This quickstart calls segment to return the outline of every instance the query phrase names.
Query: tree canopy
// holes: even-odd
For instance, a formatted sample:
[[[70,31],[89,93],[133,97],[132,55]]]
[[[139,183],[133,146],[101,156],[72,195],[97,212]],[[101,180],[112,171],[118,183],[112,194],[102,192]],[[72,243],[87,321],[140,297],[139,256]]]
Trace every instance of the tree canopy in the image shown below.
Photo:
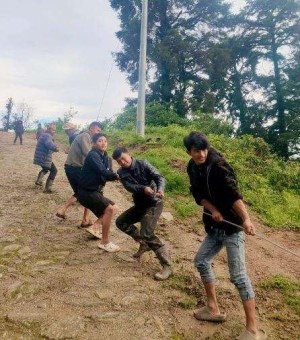
[[[229,4],[222,0],[168,0],[149,1],[148,26],[148,49],[147,53],[148,75],[147,103],[160,103],[180,117],[185,118],[199,112],[229,117],[235,127],[236,134],[250,134],[264,138],[280,156],[287,160],[293,153],[298,152],[299,142],[299,94],[300,80],[299,76],[300,6],[299,2],[292,0],[248,0],[240,13],[232,14]],[[120,19],[120,29],[116,34],[122,44],[122,50],[115,53],[115,59],[120,69],[125,72],[133,89],[138,86],[138,73],[140,26],[142,2],[137,0],[110,0],[112,8],[117,12]]]

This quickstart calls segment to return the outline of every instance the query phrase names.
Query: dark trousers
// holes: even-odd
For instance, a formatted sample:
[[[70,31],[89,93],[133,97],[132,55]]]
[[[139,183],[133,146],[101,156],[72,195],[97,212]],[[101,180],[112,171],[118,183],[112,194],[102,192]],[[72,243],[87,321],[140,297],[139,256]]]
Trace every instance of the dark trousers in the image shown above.
[[[18,132],[16,132],[15,134],[14,145],[19,137],[20,140],[20,144],[22,145],[22,133]]]
[[[158,237],[154,233],[155,228],[163,209],[163,201],[158,201],[155,206],[147,207],[140,207],[134,206],[130,208],[121,214],[116,220],[116,224],[119,229],[127,234],[137,241],[142,241],[146,243],[154,252],[158,249],[164,245]],[[141,229],[139,230],[133,223],[141,222]]]
[[[78,196],[78,191],[79,183],[81,172],[82,167],[75,167],[67,164],[64,166],[66,175],[71,186],[73,190],[74,194],[73,196],[77,198]]]
[[[49,180],[54,180],[57,174],[57,169],[53,162],[51,163],[51,168],[45,167],[42,166],[42,170],[39,172],[42,173],[45,175],[50,171],[50,173],[48,177]]]

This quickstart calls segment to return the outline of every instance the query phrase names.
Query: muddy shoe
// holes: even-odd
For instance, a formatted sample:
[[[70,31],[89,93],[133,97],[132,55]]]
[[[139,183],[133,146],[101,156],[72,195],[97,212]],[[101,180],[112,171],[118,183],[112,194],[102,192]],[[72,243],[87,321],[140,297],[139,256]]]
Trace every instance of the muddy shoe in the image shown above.
[[[43,184],[43,178],[45,174],[43,173],[45,172],[40,171],[36,180],[35,183],[37,186],[42,186]]]
[[[226,313],[214,314],[213,314],[209,311],[208,307],[203,307],[198,310],[194,312],[194,317],[198,320],[203,321],[218,322],[216,323],[224,322],[226,319]]]
[[[170,265],[166,265],[167,264],[163,265],[163,266],[162,270],[154,275],[154,278],[159,281],[162,281],[168,279],[172,274],[172,267]]]
[[[133,254],[133,257],[137,259],[141,259],[139,258],[146,252],[151,251],[151,249],[148,245],[144,243],[140,243],[140,244],[139,248],[137,252]]]
[[[52,188],[54,182],[55,181],[48,178],[46,182],[45,188],[43,192],[46,193],[54,193],[54,192]]]
[[[238,340],[263,340],[267,339],[267,335],[265,331],[260,329],[261,330],[258,330],[256,334],[251,333],[251,332],[246,329],[243,333],[236,338]]]

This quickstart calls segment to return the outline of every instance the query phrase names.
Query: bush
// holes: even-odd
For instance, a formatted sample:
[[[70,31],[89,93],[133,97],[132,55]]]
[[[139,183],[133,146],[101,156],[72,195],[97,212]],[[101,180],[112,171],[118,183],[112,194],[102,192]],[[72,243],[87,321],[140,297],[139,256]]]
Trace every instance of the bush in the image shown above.
[[[265,223],[273,227],[289,227],[300,228],[300,212],[296,207],[300,206],[299,188],[300,184],[299,180],[300,162],[289,162],[285,163],[271,153],[269,146],[260,138],[249,136],[244,136],[237,138],[232,138],[224,135],[208,134],[212,146],[219,150],[224,155],[235,170],[245,200],[253,210],[257,212]],[[146,159],[156,167],[165,176],[167,184],[167,197],[170,196],[174,202],[173,206],[179,216],[186,217],[192,216],[197,210],[197,206],[193,206],[195,200],[189,194],[189,183],[185,168],[189,158],[184,148],[182,140],[191,130],[185,126],[171,125],[167,127],[146,127],[147,138],[146,140],[136,135],[133,130],[123,130],[111,132],[111,140],[129,147],[134,157]],[[151,139],[154,143],[147,144],[147,139]]]

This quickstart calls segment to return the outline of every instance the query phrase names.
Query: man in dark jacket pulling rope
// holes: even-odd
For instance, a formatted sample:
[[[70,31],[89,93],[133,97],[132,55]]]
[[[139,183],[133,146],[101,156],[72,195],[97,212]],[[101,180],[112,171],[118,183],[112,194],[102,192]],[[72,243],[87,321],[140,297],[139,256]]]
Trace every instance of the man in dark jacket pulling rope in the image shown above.
[[[190,180],[190,190],[197,204],[204,207],[203,221],[207,235],[200,248],[195,258],[195,264],[200,274],[207,296],[207,306],[199,309],[193,315],[199,320],[221,322],[226,320],[226,314],[220,312],[217,301],[215,287],[215,278],[211,266],[214,257],[224,246],[226,248],[230,278],[237,288],[241,297],[246,317],[246,330],[237,338],[241,340],[265,339],[266,335],[263,330],[258,330],[255,315],[255,297],[251,282],[246,272],[245,257],[245,235],[255,235],[255,228],[250,219],[246,208],[242,200],[242,196],[238,188],[236,178],[233,170],[223,157],[223,156],[210,146],[206,136],[199,132],[192,132],[183,139],[188,154],[191,156],[187,169]],[[224,219],[243,227],[244,231],[225,222]]]
[[[132,158],[125,147],[117,147],[114,151],[112,156],[118,163],[121,167],[118,171],[119,176],[122,183],[127,190],[133,194],[134,206],[125,211],[117,218],[116,223],[118,228],[130,236],[136,241],[140,243],[140,248],[134,256],[139,259],[144,252],[153,250],[163,268],[161,272],[155,274],[155,279],[160,280],[165,280],[172,274],[171,261],[165,245],[162,242],[154,233],[155,228],[163,209],[163,203],[162,199],[164,195],[165,180],[153,166],[146,161]],[[141,222],[141,227],[140,232],[134,223]]]

